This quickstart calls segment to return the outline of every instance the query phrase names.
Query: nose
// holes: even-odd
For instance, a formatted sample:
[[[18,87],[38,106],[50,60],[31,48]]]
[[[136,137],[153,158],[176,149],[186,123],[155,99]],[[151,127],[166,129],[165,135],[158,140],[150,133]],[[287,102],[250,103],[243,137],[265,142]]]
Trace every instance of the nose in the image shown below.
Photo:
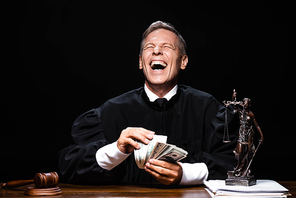
[[[153,54],[156,55],[162,55],[162,50],[160,46],[156,46],[153,51]]]

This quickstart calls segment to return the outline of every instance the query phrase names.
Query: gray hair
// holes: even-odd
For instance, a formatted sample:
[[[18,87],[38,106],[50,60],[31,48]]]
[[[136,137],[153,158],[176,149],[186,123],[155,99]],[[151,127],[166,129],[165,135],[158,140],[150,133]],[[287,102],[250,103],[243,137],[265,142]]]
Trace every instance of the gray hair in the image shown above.
[[[157,22],[152,23],[146,30],[143,34],[142,36],[142,40],[140,48],[140,57],[142,54],[144,45],[146,37],[152,32],[158,29],[163,29],[168,30],[176,34],[178,38],[178,41],[177,46],[181,55],[181,56],[186,55],[187,46],[185,41],[181,35],[174,27],[174,26],[169,23],[164,22],[160,21],[155,21]]]

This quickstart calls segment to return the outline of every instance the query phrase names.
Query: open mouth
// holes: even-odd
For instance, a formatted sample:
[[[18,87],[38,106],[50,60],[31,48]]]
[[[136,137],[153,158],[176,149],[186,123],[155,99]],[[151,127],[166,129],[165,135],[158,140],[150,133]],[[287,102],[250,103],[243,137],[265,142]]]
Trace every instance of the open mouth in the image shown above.
[[[167,64],[163,61],[152,61],[150,64],[151,68],[154,70],[162,70],[166,68]]]

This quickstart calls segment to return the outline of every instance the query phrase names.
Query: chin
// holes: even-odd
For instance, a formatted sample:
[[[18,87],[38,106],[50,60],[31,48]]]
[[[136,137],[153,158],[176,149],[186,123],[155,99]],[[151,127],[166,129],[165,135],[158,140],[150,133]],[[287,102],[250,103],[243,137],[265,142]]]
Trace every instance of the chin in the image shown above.
[[[148,82],[152,85],[163,85],[167,82],[164,80],[155,80],[155,79],[151,81],[149,79]]]

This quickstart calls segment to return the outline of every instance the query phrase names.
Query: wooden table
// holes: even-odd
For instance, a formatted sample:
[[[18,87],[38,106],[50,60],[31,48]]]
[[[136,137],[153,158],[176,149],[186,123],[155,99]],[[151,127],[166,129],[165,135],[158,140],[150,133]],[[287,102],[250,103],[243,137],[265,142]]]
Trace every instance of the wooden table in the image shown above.
[[[56,196],[30,196],[33,197],[48,197],[52,198],[59,197],[59,198],[64,197],[155,197],[153,198],[162,197],[179,197],[192,198],[196,197],[201,198],[210,198],[210,195],[204,190],[205,186],[192,186],[174,187],[166,186],[159,184],[149,184],[127,185],[117,185],[95,186],[74,185],[61,183],[58,185],[62,191],[62,195]],[[14,189],[0,189],[0,197],[30,197],[23,194],[25,190],[28,186],[32,186],[34,185],[27,185],[27,186],[21,187]],[[278,182],[289,189],[290,193],[294,195],[293,197],[296,197],[296,181],[282,181]]]

